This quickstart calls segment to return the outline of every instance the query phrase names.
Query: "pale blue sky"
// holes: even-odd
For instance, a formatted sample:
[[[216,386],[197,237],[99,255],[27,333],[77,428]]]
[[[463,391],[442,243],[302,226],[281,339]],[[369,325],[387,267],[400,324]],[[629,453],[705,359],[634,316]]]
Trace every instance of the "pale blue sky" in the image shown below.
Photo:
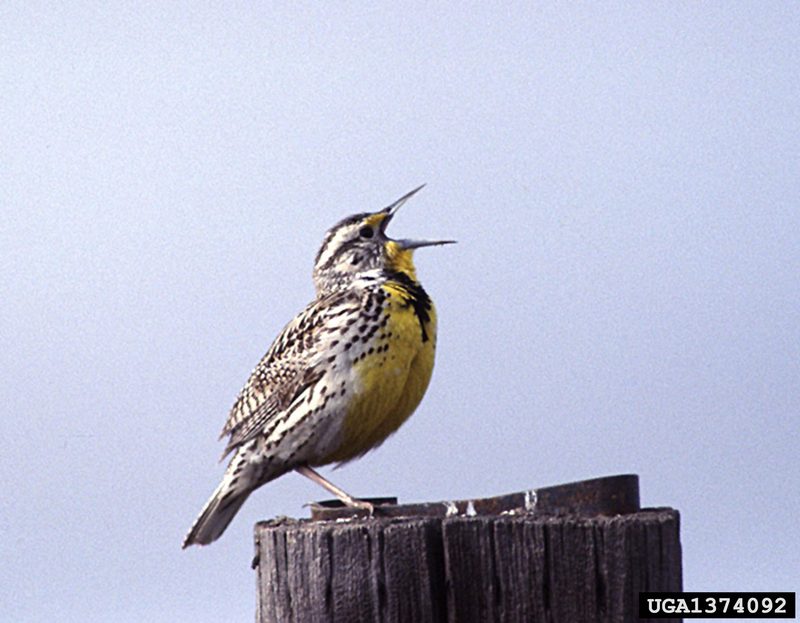
[[[334,473],[336,483],[358,495],[396,495],[406,501],[489,495],[613,473],[640,473],[643,504],[680,508],[687,590],[800,590],[798,417],[800,390],[800,14],[797,3],[508,3],[503,5],[351,4],[322,9],[323,3],[3,3],[0,7],[0,477],[0,621],[251,621],[254,608],[252,524],[278,514],[303,515],[302,503],[327,496],[300,476],[289,475],[255,493],[221,540],[209,548],[180,551],[180,539],[221,476],[219,430],[239,388],[276,333],[312,297],[311,264],[325,229],[349,213],[380,208],[422,182],[428,183],[391,225],[396,236],[456,238],[460,244],[418,252],[419,274],[441,313],[438,361],[430,391],[416,415],[382,449]]]

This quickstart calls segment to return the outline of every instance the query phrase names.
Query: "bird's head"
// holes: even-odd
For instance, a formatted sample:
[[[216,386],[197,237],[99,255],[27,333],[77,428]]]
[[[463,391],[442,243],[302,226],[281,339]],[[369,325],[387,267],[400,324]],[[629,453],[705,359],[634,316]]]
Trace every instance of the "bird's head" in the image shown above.
[[[361,213],[345,218],[328,230],[316,257],[313,275],[315,286],[319,295],[347,286],[366,273],[383,271],[404,273],[416,281],[415,269],[412,258],[414,250],[421,247],[448,244],[455,242],[450,240],[427,240],[391,239],[386,234],[386,228],[399,208],[424,186],[419,186],[384,209],[370,213]]]

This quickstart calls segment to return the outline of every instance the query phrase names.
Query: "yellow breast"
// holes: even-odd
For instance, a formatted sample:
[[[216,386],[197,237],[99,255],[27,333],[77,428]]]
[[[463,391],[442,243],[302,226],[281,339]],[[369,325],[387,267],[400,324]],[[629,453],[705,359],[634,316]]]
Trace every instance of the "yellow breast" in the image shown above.
[[[434,306],[420,287],[419,291],[425,296],[424,309],[420,308],[421,303],[405,284],[389,282],[382,286],[388,296],[384,312],[388,317],[387,323],[370,345],[373,351],[354,363],[354,392],[343,423],[341,446],[328,460],[342,462],[356,457],[379,445],[411,415],[420,402],[429,384],[434,363],[436,332],[436,318]]]

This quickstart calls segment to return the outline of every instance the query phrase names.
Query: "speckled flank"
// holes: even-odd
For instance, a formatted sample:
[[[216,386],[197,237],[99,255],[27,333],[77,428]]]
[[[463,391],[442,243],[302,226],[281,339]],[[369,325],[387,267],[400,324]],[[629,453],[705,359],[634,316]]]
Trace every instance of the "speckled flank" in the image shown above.
[[[430,380],[434,362],[436,326],[435,309],[420,286],[414,295],[402,282],[390,281],[382,285],[385,296],[380,308],[381,314],[371,322],[361,325],[363,340],[359,353],[354,359],[355,389],[343,423],[342,445],[326,458],[326,462],[345,461],[357,457],[381,443],[399,427],[414,411],[423,397]],[[423,320],[418,311],[422,306],[425,310]]]

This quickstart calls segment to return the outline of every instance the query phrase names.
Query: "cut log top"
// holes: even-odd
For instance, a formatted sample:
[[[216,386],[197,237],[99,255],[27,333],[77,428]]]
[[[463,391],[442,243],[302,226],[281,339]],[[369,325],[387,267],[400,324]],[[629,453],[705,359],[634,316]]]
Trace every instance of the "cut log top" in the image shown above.
[[[403,516],[394,505],[369,518],[295,520],[286,518],[260,522],[255,528],[259,622],[286,621],[464,622],[519,621],[638,621],[638,592],[644,590],[680,590],[682,582],[678,511],[666,508],[638,510],[638,485],[632,503],[630,475],[615,483],[627,491],[610,504],[637,507],[624,514],[597,514],[598,498],[587,494],[586,483],[574,483],[593,512],[579,515],[573,503],[569,511],[547,499],[540,489],[496,498],[484,505],[477,500],[414,506],[419,512],[414,516]],[[597,481],[586,481],[607,488],[607,494],[621,491]],[[511,507],[497,512],[498,504],[512,498]]]

